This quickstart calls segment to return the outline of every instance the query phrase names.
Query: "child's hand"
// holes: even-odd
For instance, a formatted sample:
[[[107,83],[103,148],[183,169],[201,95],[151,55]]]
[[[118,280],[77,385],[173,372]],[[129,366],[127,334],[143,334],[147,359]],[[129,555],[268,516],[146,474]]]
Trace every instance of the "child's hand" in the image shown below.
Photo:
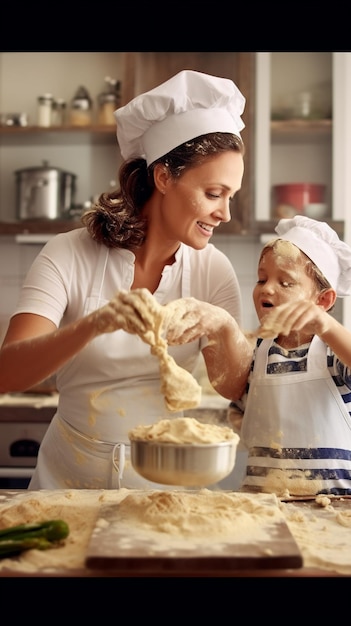
[[[273,338],[279,335],[287,336],[292,332],[304,331],[304,334],[321,335],[328,330],[330,318],[324,308],[308,300],[298,300],[298,301],[286,303],[273,308],[261,319],[261,324],[257,332],[258,336],[264,338]]]

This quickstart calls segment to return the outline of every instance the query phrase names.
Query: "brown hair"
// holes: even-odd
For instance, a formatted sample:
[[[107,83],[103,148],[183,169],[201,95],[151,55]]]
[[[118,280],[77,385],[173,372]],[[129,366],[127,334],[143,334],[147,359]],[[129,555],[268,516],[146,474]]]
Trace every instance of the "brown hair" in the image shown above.
[[[210,156],[229,151],[239,152],[244,155],[244,144],[238,136],[227,133],[211,133],[193,139],[182,144],[152,163],[147,167],[145,158],[130,159],[122,163],[119,172],[119,189],[102,193],[95,204],[82,217],[82,221],[93,239],[109,247],[131,249],[141,246],[146,238],[147,228],[147,220],[141,214],[143,206],[151,196],[155,188],[153,174],[156,164],[161,163],[167,166],[169,172],[174,179],[179,178],[189,169],[200,165]]]

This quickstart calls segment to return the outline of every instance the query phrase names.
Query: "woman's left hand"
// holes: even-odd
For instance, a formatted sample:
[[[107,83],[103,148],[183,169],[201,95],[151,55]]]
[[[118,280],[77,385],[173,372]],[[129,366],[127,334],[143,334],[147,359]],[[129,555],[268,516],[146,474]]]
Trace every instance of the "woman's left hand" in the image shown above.
[[[163,308],[146,288],[140,288],[129,292],[125,291],[119,291],[111,301],[93,313],[92,315],[96,322],[99,333],[110,332],[120,329],[132,334],[138,334],[144,341],[154,345],[162,324],[163,314]]]
[[[169,345],[176,345],[188,343],[204,336],[210,336],[215,333],[224,325],[233,321],[229,313],[220,307],[196,299],[192,297],[176,299],[164,306],[165,312],[163,323],[167,341]]]

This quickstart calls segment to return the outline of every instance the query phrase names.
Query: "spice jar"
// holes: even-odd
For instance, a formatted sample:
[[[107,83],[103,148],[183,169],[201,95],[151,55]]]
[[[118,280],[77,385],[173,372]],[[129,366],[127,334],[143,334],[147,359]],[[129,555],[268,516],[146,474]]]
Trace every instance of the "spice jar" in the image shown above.
[[[89,93],[85,87],[80,87],[77,91],[74,97],[71,102],[70,106],[69,123],[74,126],[86,126],[92,124],[92,101],[90,97]]]
[[[53,101],[52,116],[52,124],[55,126],[61,126],[65,124],[66,119],[66,102],[62,99],[57,99]]]
[[[98,95],[98,116],[97,123],[103,125],[112,125],[116,123],[114,115],[114,111],[120,106],[120,90],[121,82],[109,77],[105,77],[105,81],[108,85],[108,89]]]
[[[51,93],[46,93],[38,97],[38,103],[37,120],[38,126],[43,127],[47,127],[51,126],[52,120],[52,115],[53,97]]]
[[[302,92],[298,94],[297,102],[296,106],[295,113],[296,118],[307,119],[311,117],[312,113],[312,102],[313,98],[311,93],[306,91],[307,92]]]

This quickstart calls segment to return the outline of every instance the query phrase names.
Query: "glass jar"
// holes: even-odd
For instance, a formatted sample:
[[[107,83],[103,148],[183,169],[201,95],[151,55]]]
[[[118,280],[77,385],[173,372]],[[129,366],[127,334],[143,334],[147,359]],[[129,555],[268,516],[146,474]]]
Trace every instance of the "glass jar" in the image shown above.
[[[295,117],[299,119],[307,119],[311,118],[312,114],[313,97],[311,92],[306,91],[298,94],[297,101],[295,109]]]
[[[52,118],[53,98],[52,94],[46,93],[38,97],[38,101],[37,120],[38,126],[43,127],[47,127],[51,126],[52,122]]]
[[[69,116],[69,123],[74,126],[89,126],[92,122],[92,101],[90,97],[89,93],[85,87],[80,87],[77,91],[74,97],[71,102]]]
[[[103,125],[111,125],[116,123],[116,120],[114,116],[114,112],[118,107],[118,100],[115,94],[109,93],[103,93],[98,96],[98,102],[99,106],[98,111],[98,116],[97,123]]]
[[[115,110],[120,106],[120,90],[121,82],[109,77],[105,77],[105,81],[108,85],[108,90],[99,94],[98,97],[98,114],[97,123],[103,125],[116,125],[116,120],[114,114]]]
[[[58,99],[53,101],[52,118],[52,125],[57,126],[62,126],[65,124],[66,120],[66,102],[62,99]]]

